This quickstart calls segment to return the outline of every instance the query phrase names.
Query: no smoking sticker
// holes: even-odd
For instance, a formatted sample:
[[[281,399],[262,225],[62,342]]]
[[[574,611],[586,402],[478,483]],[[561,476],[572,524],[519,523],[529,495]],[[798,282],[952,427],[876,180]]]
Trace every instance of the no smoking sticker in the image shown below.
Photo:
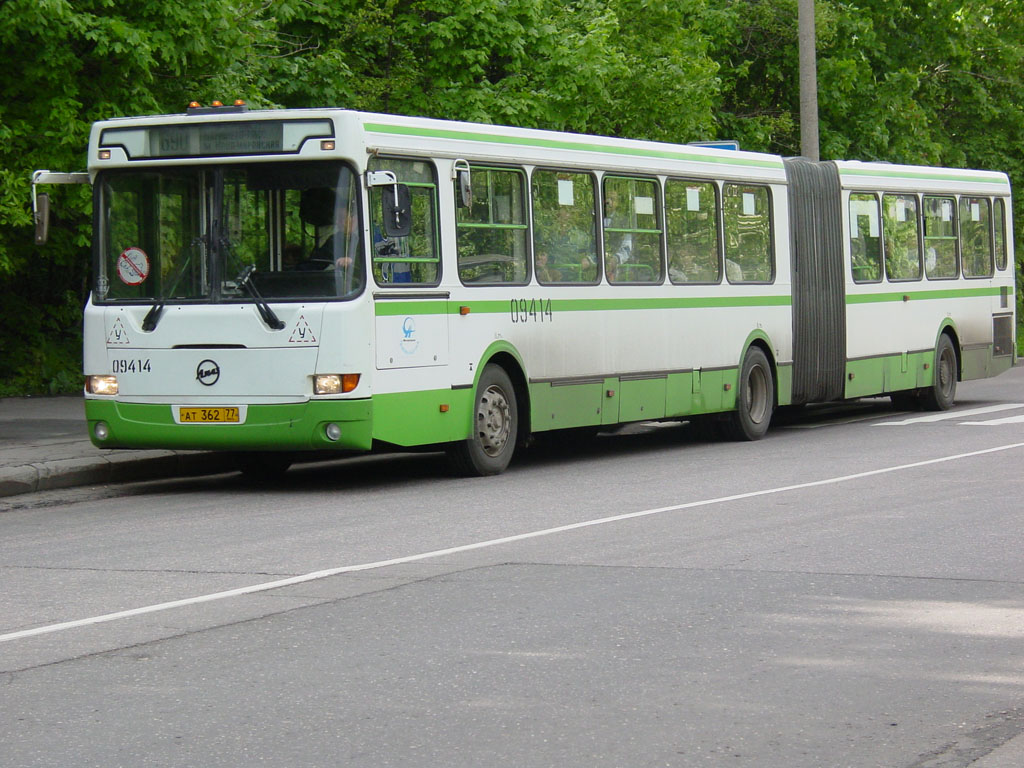
[[[117,273],[122,282],[131,286],[141,285],[147,278],[150,271],[150,262],[148,256],[140,247],[129,247],[121,253],[117,260]]]

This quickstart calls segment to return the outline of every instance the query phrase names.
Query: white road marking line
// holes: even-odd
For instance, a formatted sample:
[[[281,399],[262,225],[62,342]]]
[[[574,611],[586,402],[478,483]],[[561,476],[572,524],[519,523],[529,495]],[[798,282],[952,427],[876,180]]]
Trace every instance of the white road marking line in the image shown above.
[[[928,423],[1007,410],[1019,408],[1024,408],[1024,403],[1007,403],[970,409],[948,411],[896,421],[883,422],[874,426],[898,426],[921,423]]]
[[[971,421],[961,422],[960,425],[985,426],[996,426],[1008,424],[1024,423],[1024,415],[1018,415],[1016,416],[1006,417],[998,419],[994,419],[985,421]]]
[[[0,642],[6,642],[153,613],[282,588],[348,573],[385,568],[390,566],[421,561],[613,523],[666,513],[703,507],[793,491],[848,482],[865,478],[1006,451],[1024,447],[1024,441],[985,449],[802,483],[638,511],[600,518],[494,539],[374,562],[339,567],[268,582],[76,620],[43,626],[0,635]]]

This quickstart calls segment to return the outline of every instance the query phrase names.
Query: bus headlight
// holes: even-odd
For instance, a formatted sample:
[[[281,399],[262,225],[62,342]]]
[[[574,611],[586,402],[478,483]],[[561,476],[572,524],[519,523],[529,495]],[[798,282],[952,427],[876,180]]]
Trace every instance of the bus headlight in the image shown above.
[[[314,393],[317,395],[332,395],[351,392],[357,387],[360,379],[360,374],[322,374],[314,376]]]
[[[117,377],[113,375],[93,375],[86,377],[86,391],[91,394],[104,395],[118,395],[118,384]]]

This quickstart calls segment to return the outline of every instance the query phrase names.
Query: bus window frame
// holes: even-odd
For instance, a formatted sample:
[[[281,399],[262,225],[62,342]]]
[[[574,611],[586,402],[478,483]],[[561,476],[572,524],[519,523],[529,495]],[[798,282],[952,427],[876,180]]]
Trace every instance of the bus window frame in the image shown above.
[[[372,195],[374,188],[366,189],[366,220],[370,235],[369,252],[369,266],[366,285],[370,286],[370,277],[377,288],[405,290],[420,288],[436,288],[443,282],[444,251],[441,213],[440,176],[435,158],[428,156],[379,153],[373,155],[367,164],[367,170],[386,170],[373,168],[374,162],[380,160],[391,160],[409,162],[421,162],[427,164],[431,171],[433,183],[409,181],[398,177],[397,182],[411,188],[434,188],[433,207],[433,229],[436,259],[419,259],[407,260],[377,259],[373,240],[374,210]],[[434,263],[438,264],[436,279],[431,282],[380,282],[373,269],[376,263]]]
[[[666,265],[665,226],[663,211],[664,195],[660,179],[656,176],[647,176],[636,174],[626,174],[606,171],[601,173],[599,181],[600,198],[598,202],[600,229],[598,248],[601,257],[603,269],[601,275],[603,282],[610,286],[659,286],[665,284],[667,271]],[[605,183],[608,179],[647,182],[653,184],[655,193],[654,210],[655,222],[660,228],[656,230],[641,230],[637,229],[623,230],[633,234],[658,234],[658,258],[659,270],[658,279],[652,281],[610,280],[607,272],[608,264],[606,251],[605,232],[607,228],[605,224],[605,208],[606,202]],[[615,231],[621,231],[616,228],[611,228]]]
[[[920,194],[921,210],[921,243],[923,259],[923,276],[926,281],[933,281],[937,282],[958,280],[962,279],[962,258],[960,250],[959,195],[950,193]],[[930,198],[942,201],[952,201],[953,236],[932,236],[932,239],[951,240],[954,244],[955,253],[954,255],[955,261],[953,273],[947,276],[933,276],[929,274],[928,261],[927,241],[929,237],[927,230],[927,217],[925,211],[925,200]]]
[[[723,261],[723,274],[728,285],[774,285],[777,279],[777,254],[775,249],[776,231],[774,220],[774,197],[771,185],[763,182],[749,182],[726,179],[721,181],[722,204],[720,209],[722,217]],[[728,256],[726,252],[725,209],[724,203],[725,197],[725,187],[729,185],[739,187],[750,187],[764,189],[767,193],[768,229],[767,235],[769,246],[768,252],[770,263],[770,278],[766,280],[749,280],[745,279],[734,281],[728,277]]]
[[[455,258],[455,268],[462,286],[473,288],[503,286],[519,287],[529,285],[534,275],[533,261],[532,212],[531,197],[529,187],[530,175],[527,169],[518,165],[485,162],[483,164],[469,163],[470,173],[475,170],[506,171],[516,172],[520,178],[525,221],[521,228],[525,233],[525,277],[523,281],[507,282],[467,282],[462,279],[458,250],[459,238],[459,227],[468,225],[460,225],[458,218],[459,205],[458,200],[460,193],[458,186],[453,183],[453,198],[456,202],[454,224],[456,253]],[[468,228],[521,229],[515,225],[500,225],[496,226],[480,225],[472,225]]]
[[[995,261],[994,238],[993,203],[992,198],[984,195],[975,195],[963,194],[957,196],[958,220],[958,241],[960,256],[960,273],[964,280],[985,280],[992,279],[995,274]],[[966,262],[964,244],[963,223],[959,216],[962,211],[962,206],[965,200],[980,200],[988,203],[988,216],[987,239],[989,248],[988,255],[989,270],[985,273],[976,275],[967,275],[965,268]]]
[[[1009,259],[1009,245],[1007,241],[1007,199],[997,196],[992,199],[992,229],[994,262],[996,272],[1005,272],[1013,261]],[[996,249],[996,233],[1001,230],[1002,237],[1002,264]],[[997,206],[1001,211],[1001,216],[997,219],[995,215]],[[999,225],[997,230],[997,220]]]
[[[677,286],[702,285],[720,285],[725,281],[724,232],[724,222],[722,204],[722,181],[717,179],[676,176],[666,176],[663,181],[663,216],[664,244],[666,263],[666,275],[670,284]],[[677,281],[672,279],[668,241],[669,231],[669,218],[667,210],[667,187],[670,182],[711,186],[714,191],[716,232],[715,243],[718,276],[716,280],[702,281]]]
[[[603,255],[600,249],[601,241],[599,226],[600,177],[597,170],[555,166],[533,166],[529,172],[529,185],[530,219],[532,263],[531,280],[536,275],[535,262],[538,249],[536,243],[538,231],[536,224],[537,207],[533,187],[534,178],[538,172],[558,174],[562,173],[589,177],[592,183],[594,205],[591,211],[591,218],[594,236],[594,250],[591,254],[595,261],[595,279],[591,281],[547,281],[535,280],[538,284],[547,287],[579,286],[590,287],[602,284],[604,271]]]
[[[846,235],[849,256],[848,261],[852,283],[859,285],[874,285],[882,283],[885,272],[884,255],[884,238],[882,201],[881,196],[877,191],[855,190],[850,190],[847,199],[847,215],[849,219]],[[856,271],[857,267],[853,264],[852,233],[852,216],[851,205],[856,194],[869,197],[874,201],[878,225],[878,277],[874,279],[858,279]]]
[[[911,191],[883,191],[881,198],[882,206],[882,229],[883,245],[882,249],[883,269],[886,283],[901,284],[913,282],[922,282],[925,278],[925,272],[923,244],[923,209],[922,194]],[[887,249],[885,243],[886,226],[885,221],[885,201],[887,197],[913,198],[915,202],[915,223],[918,272],[916,277],[898,278],[891,276],[888,267]]]

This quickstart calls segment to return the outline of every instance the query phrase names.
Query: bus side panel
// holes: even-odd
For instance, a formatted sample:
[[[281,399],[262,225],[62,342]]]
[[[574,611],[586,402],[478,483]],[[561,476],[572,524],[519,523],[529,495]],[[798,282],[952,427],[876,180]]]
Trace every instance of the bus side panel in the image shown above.
[[[615,416],[610,423],[614,423],[617,418],[616,402],[605,403],[605,381],[592,381],[578,384],[559,384],[548,382],[536,382],[530,384],[531,414],[532,431],[538,432],[556,429],[599,425],[603,423],[603,415],[605,411],[614,412]]]
[[[455,441],[467,438],[472,422],[473,392],[471,388],[453,389],[447,388],[405,392],[378,393],[373,396],[373,435],[375,440],[406,447]]]

